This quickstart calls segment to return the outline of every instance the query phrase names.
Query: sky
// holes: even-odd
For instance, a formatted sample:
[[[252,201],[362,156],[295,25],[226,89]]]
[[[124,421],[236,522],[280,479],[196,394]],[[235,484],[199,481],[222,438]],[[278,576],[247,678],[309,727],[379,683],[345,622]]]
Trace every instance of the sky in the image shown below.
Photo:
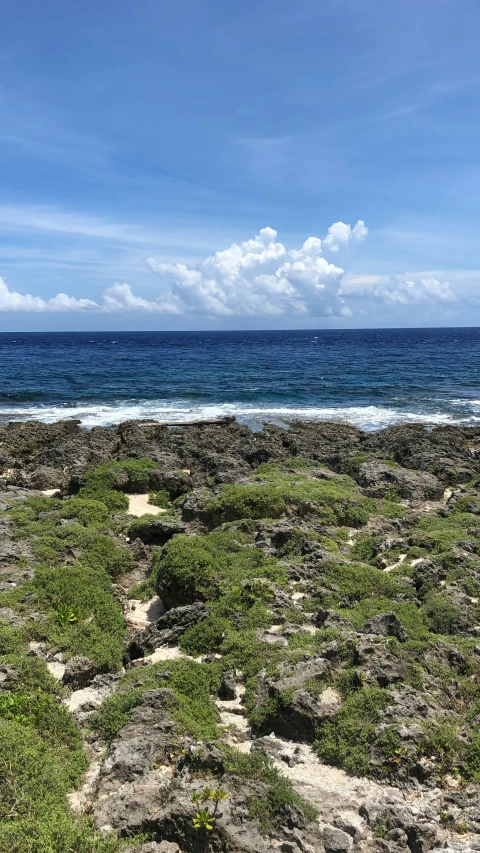
[[[241,0],[138,0],[82,0],[25,0],[2,5],[2,38],[0,44],[0,331],[113,329],[339,328],[480,325],[480,256],[479,223],[480,169],[480,6],[477,0]]]

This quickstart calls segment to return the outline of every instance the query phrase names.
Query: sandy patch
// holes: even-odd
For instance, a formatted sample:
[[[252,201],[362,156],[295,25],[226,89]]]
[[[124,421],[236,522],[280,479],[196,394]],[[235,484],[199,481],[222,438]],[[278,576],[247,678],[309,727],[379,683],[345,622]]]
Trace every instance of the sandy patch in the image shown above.
[[[185,655],[184,655],[178,647],[160,647],[153,652],[152,654],[140,660],[144,663],[149,664],[181,658],[192,659]]]
[[[87,687],[82,689],[74,691],[71,694],[65,701],[66,707],[72,712],[82,705],[87,703],[95,707],[99,707],[104,697],[104,692],[103,692],[91,687]]]
[[[54,678],[61,682],[65,671],[65,664],[61,662],[55,661],[51,661],[46,664],[47,668]]]
[[[249,725],[247,719],[242,715],[225,711],[220,711],[220,725],[237,730],[243,733],[249,731]]]
[[[168,511],[149,502],[149,494],[132,494],[127,496],[129,503],[128,514],[137,517],[147,514],[154,515],[159,515]]]
[[[139,625],[147,625],[155,623],[165,612],[165,608],[160,598],[157,596],[147,601],[143,601],[135,599],[129,599],[126,603],[125,618],[127,622]]]

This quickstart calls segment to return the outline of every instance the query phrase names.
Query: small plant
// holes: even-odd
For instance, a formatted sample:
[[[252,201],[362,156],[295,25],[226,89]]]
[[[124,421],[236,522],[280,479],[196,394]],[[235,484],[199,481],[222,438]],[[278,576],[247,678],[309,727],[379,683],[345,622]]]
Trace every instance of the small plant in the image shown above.
[[[193,819],[193,825],[196,830],[204,833],[204,851],[207,853],[210,849],[211,835],[215,829],[219,804],[222,800],[228,797],[228,793],[221,788],[214,789],[207,787],[203,791],[194,793],[191,798],[193,803],[205,802],[212,801],[214,803],[213,812],[206,808],[198,810]]]
[[[64,604],[59,604],[56,611],[57,620],[62,627],[64,627],[70,624],[73,624],[77,622],[79,617],[79,611],[77,607]]]
[[[4,694],[0,694],[0,717],[9,720],[14,720],[18,723],[23,724],[28,724],[28,718],[23,712],[25,705],[28,701],[28,697],[22,695],[9,693]]]

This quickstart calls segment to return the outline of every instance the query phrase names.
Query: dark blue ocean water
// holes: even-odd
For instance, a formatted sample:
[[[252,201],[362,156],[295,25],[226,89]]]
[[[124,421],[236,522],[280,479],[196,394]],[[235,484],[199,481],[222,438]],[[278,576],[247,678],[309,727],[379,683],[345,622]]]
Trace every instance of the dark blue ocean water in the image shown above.
[[[461,329],[328,331],[72,333],[30,333],[0,334],[0,421],[32,418],[47,421],[76,417],[86,426],[117,423],[123,420],[142,417],[163,420],[186,420],[229,413],[257,428],[264,419],[281,423],[291,418],[345,420],[370,430],[396,422],[421,421],[429,424],[480,423],[480,329]]]

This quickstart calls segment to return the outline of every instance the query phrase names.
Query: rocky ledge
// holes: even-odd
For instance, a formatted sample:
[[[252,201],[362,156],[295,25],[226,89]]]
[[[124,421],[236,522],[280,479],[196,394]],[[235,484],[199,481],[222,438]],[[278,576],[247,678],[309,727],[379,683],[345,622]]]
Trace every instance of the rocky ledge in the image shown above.
[[[342,423],[292,423],[288,429],[269,425],[256,434],[236,422],[168,428],[148,421],[86,431],[72,421],[54,424],[14,423],[0,428],[0,849],[23,853],[255,853],[364,853],[425,853],[439,849],[465,853],[480,849],[480,429],[407,425],[367,434]]]

